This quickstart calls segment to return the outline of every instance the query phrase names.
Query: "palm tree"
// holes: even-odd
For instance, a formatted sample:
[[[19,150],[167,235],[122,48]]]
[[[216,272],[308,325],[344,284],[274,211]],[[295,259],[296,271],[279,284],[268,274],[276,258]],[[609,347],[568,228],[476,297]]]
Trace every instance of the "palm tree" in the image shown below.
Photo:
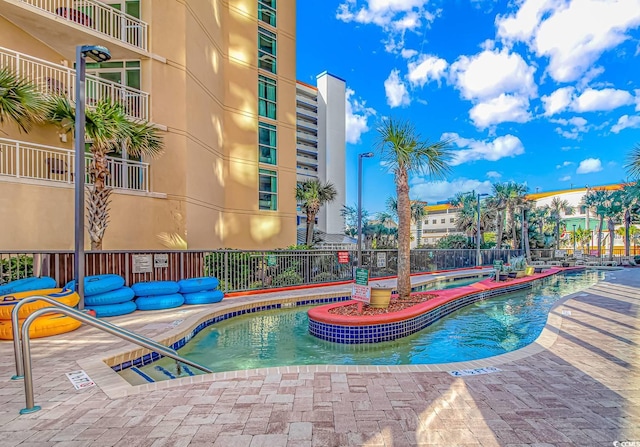
[[[399,224],[399,241],[397,267],[398,271],[397,288],[400,299],[409,298],[411,290],[410,277],[410,235],[411,213],[409,194],[409,177],[411,173],[426,174],[434,178],[443,178],[449,170],[448,162],[451,158],[448,141],[443,141],[432,143],[422,140],[411,123],[390,118],[383,121],[377,128],[376,146],[388,168],[393,172],[395,181]]]
[[[591,189],[583,196],[583,202],[586,207],[593,210],[599,218],[597,242],[598,248],[598,257],[601,257],[602,237],[604,218],[604,211],[603,207],[607,201],[608,193],[606,190]]]
[[[488,204],[496,213],[496,249],[501,249],[504,230],[505,212],[507,206],[509,195],[508,183],[496,183],[492,185],[493,192],[492,196],[488,199]]]
[[[628,163],[625,165],[630,175],[637,178],[640,177],[640,144],[637,144],[632,150],[630,154],[628,155],[627,159]]]
[[[383,233],[385,237],[384,245],[388,246],[392,245],[392,236],[394,236],[394,232],[397,228],[397,224],[393,217],[392,213],[385,212],[381,212],[377,214],[376,218],[378,222],[384,229]]]
[[[510,182],[505,185],[506,191],[504,192],[506,195],[506,208],[509,224],[511,229],[512,249],[518,249],[518,244],[516,224],[516,210],[524,205],[525,195],[528,189],[527,185]]]
[[[18,125],[21,131],[28,132],[32,124],[37,123],[43,123],[47,114],[49,104],[46,97],[41,93],[38,86],[22,78],[11,71],[7,67],[0,69],[0,124],[4,124],[7,121],[12,122]]]
[[[329,182],[323,183],[317,179],[311,179],[297,184],[295,196],[301,207],[306,212],[306,245],[310,247],[313,243],[313,229],[315,222],[315,218],[323,205],[333,201],[337,195],[337,191],[334,185]]]
[[[423,218],[427,216],[426,206],[426,202],[425,202],[415,200],[411,202],[410,208],[411,212],[411,220],[415,223],[416,227],[416,247],[420,247],[422,244],[422,232]]]
[[[621,216],[624,223],[624,233],[623,235],[625,243],[625,256],[629,257],[630,251],[630,229],[633,216],[638,214],[640,203],[640,185],[637,183],[630,184],[625,184],[622,190],[615,192],[620,203],[623,215]]]
[[[464,233],[469,239],[473,238],[477,230],[477,218],[476,216],[477,200],[475,193],[471,192],[459,192],[450,200],[450,204],[457,209],[457,215],[455,223],[456,230]]]
[[[558,197],[554,197],[552,200],[549,208],[550,212],[550,220],[554,223],[555,227],[555,232],[554,232],[556,244],[556,249],[559,249],[560,237],[560,229],[562,222],[562,213],[569,214],[565,212],[569,207],[569,203],[567,200],[561,199]]]
[[[110,174],[107,154],[114,152],[121,152],[125,147],[127,154],[136,157],[140,156],[153,157],[160,155],[163,150],[163,142],[158,129],[146,122],[135,122],[128,119],[123,108],[118,104],[103,100],[86,110],[86,123],[85,127],[87,139],[92,141],[90,147],[92,158],[88,172],[91,185],[86,185],[89,192],[87,205],[88,217],[88,230],[90,237],[92,250],[101,250],[105,231],[109,222],[109,212],[110,196],[113,188],[107,186],[107,180]],[[73,131],[75,124],[75,110],[66,97],[54,97],[51,102],[47,119],[58,126],[63,132],[68,133]]]

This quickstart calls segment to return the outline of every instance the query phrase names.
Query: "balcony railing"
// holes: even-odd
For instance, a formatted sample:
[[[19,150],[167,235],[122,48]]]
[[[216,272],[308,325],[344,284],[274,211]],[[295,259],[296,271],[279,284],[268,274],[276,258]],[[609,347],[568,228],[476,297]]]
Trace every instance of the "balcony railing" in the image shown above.
[[[148,49],[147,38],[148,25],[143,21],[96,0],[20,0],[21,2],[50,13],[74,23],[78,24],[145,51]]]
[[[0,47],[0,68],[6,68],[38,85],[43,93],[65,95],[72,101],[75,101],[75,70],[70,68],[8,49]],[[86,79],[86,99],[88,107],[101,100],[108,100],[120,104],[127,115],[134,119],[149,120],[149,94],[142,91],[106,80],[94,75],[87,74]]]
[[[0,138],[0,176],[32,179],[71,184],[74,180],[75,153],[66,149]],[[106,181],[107,186],[120,189],[149,192],[149,167],[148,163],[115,158],[107,156],[107,165],[110,173]],[[85,154],[85,172],[87,172],[92,160],[92,154]],[[91,183],[88,174],[84,181]]]

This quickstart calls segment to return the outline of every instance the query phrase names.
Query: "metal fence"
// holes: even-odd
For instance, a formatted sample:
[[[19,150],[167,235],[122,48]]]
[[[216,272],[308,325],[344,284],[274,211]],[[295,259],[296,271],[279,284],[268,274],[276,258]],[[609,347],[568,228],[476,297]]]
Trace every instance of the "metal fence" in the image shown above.
[[[220,280],[220,289],[227,292],[335,282],[352,280],[357,251],[307,250],[251,251],[219,250],[215,251],[98,251],[85,253],[85,275],[113,273],[122,276],[128,285],[143,281],[174,280],[204,276],[214,276]],[[74,253],[69,251],[41,252],[0,252],[0,284],[30,276],[52,276],[61,287],[73,278]],[[476,250],[421,250],[411,251],[411,272],[415,273],[475,266]],[[363,250],[362,255],[362,267],[369,269],[372,278],[397,275],[397,250]],[[521,250],[481,250],[483,265],[491,265],[496,258],[508,262],[509,257],[520,255]]]

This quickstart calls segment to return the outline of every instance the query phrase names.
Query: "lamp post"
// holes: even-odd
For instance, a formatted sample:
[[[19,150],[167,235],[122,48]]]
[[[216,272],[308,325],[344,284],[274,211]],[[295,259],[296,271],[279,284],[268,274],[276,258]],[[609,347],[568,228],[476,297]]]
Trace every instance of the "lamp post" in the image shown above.
[[[478,193],[477,202],[477,223],[476,246],[476,266],[480,268],[481,262],[482,264],[480,247],[481,241],[481,202],[480,204],[481,197],[488,196],[485,192],[484,194]]]
[[[85,149],[85,92],[86,56],[97,62],[104,62],[111,59],[110,51],[105,47],[99,46],[80,45],[76,47],[76,67],[75,100],[76,104],[75,117],[75,132],[74,141],[75,163],[75,200],[74,255],[74,276],[76,283],[76,291],[80,297],[78,308],[84,310],[84,275],[85,269],[84,256],[84,215]]]
[[[356,266],[359,267],[362,265],[361,259],[362,243],[362,162],[363,158],[370,158],[374,156],[373,152],[368,152],[359,154],[358,163],[358,198],[357,221],[357,232],[358,236],[357,245],[357,262]]]
[[[571,225],[573,226],[573,255],[575,258],[576,246],[576,224]]]

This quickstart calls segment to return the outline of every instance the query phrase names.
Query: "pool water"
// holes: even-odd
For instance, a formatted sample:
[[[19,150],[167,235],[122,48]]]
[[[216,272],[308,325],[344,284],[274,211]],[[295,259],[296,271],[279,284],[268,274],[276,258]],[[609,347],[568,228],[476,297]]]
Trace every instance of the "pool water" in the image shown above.
[[[487,299],[465,307],[439,320],[423,330],[408,337],[385,343],[348,345],[324,341],[309,335],[307,311],[311,306],[275,310],[245,315],[217,323],[204,329],[179,351],[180,355],[207,366],[217,372],[278,366],[327,364],[340,365],[398,365],[443,363],[474,360],[501,354],[524,347],[536,339],[545,325],[550,308],[561,297],[585,289],[604,277],[599,271],[582,271],[555,276],[535,282],[532,288]],[[139,369],[156,381],[199,373],[194,368],[184,367],[177,371],[175,360],[165,358]],[[122,374],[127,378],[131,375],[130,371]]]

